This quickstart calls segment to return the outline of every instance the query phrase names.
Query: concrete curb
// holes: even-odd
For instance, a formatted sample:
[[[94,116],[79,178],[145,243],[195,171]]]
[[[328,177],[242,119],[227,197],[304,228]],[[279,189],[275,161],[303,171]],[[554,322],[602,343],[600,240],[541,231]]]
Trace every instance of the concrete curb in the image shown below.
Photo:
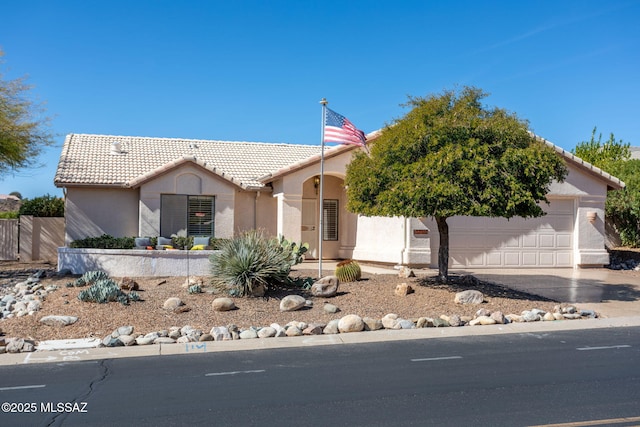
[[[65,363],[120,358],[152,356],[173,356],[230,351],[265,350],[272,349],[309,347],[313,346],[369,343],[424,339],[448,338],[475,335],[479,336],[490,335],[542,333],[577,330],[640,326],[640,316],[555,321],[549,322],[512,323],[505,325],[474,326],[412,329],[406,330],[385,330],[329,335],[322,335],[225,341],[196,342],[183,344],[155,344],[143,346],[87,348],[71,348],[27,353],[7,354],[0,356],[0,366],[4,366],[39,363]]]

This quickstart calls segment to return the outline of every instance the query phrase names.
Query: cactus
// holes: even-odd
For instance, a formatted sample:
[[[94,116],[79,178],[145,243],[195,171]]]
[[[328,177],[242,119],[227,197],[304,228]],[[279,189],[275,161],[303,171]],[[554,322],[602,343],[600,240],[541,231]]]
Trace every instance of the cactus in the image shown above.
[[[188,289],[188,293],[191,294],[195,294],[202,293],[202,289],[200,285],[196,284],[195,285],[191,285]]]
[[[95,270],[97,271],[89,271],[72,283],[71,282],[66,284],[66,287],[82,287],[87,285],[92,284],[100,280],[109,280],[109,276],[103,271]]]
[[[308,251],[309,247],[309,243],[302,243],[298,244],[294,242],[290,242],[281,235],[278,240],[281,246],[285,251],[289,251],[291,255],[290,262],[291,266],[302,263],[303,259],[303,255]]]
[[[353,282],[361,279],[361,269],[357,261],[353,260],[345,260],[338,263],[336,267],[335,274],[341,282]]]
[[[128,305],[130,301],[140,301],[139,293],[133,291],[129,294],[124,293],[117,284],[107,274],[102,271],[91,271],[86,273],[74,283],[67,284],[67,286],[84,286],[91,283],[90,287],[79,292],[78,297],[80,301],[86,302],[107,303],[113,301],[117,301],[124,305]]]

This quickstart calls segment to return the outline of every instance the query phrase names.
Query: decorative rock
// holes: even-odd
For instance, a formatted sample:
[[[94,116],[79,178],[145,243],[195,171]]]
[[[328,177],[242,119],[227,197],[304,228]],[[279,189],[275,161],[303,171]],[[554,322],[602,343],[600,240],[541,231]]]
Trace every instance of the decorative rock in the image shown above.
[[[525,321],[523,317],[519,315],[513,314],[509,314],[505,317],[511,322],[513,322],[520,323]]]
[[[131,291],[135,291],[139,290],[139,284],[134,280],[128,277],[123,277],[121,281],[120,282],[120,288],[123,290]]]
[[[427,327],[430,319],[425,317],[419,317],[416,323],[416,328],[422,328]]]
[[[508,321],[502,312],[498,311],[491,313],[491,315],[489,317],[493,319],[498,324],[504,324],[508,323]]]
[[[364,323],[364,330],[367,331],[373,331],[383,329],[383,325],[382,320],[369,317],[365,317],[362,319]]]
[[[126,346],[130,346],[135,344],[136,343],[136,339],[133,336],[125,334],[119,336],[118,339],[120,341]]]
[[[397,314],[390,313],[390,314],[385,315],[381,320],[382,324],[385,329],[394,329],[394,327],[398,318]]]
[[[156,344],[171,344],[176,343],[176,340],[173,339],[168,337],[158,337],[153,341],[155,345]]]
[[[236,340],[240,339],[239,334],[240,331],[237,325],[233,324],[231,324],[226,327],[231,335],[232,340]]]
[[[455,294],[454,302],[460,304],[481,304],[484,300],[484,295],[480,292],[476,290],[465,290],[467,291],[460,292]]]
[[[175,342],[179,344],[185,344],[191,342],[196,342],[194,341],[196,340],[189,336],[180,336],[179,338],[175,339]]]
[[[40,319],[40,322],[46,325],[51,326],[67,326],[72,324],[76,322],[78,318],[74,316],[70,316],[50,315],[51,316],[46,316]]]
[[[496,320],[490,317],[486,316],[481,316],[468,323],[472,326],[481,325],[489,325],[496,324]]]
[[[298,310],[304,307],[306,302],[305,298],[301,296],[297,295],[287,295],[281,300],[280,305],[280,310],[285,312]]]
[[[35,346],[33,342],[26,340],[25,341],[21,350],[21,352],[34,352],[35,350]]]
[[[412,321],[405,319],[399,319],[395,326],[395,329],[414,329],[416,326]]]
[[[334,297],[337,293],[339,285],[339,279],[335,276],[328,276],[322,278],[313,284],[310,291],[313,296],[326,298],[329,297]]]
[[[334,305],[329,303],[325,303],[323,307],[323,310],[326,312],[331,314],[339,312],[341,310],[336,306]]]
[[[562,308],[562,314],[573,314],[577,312],[576,308],[572,306],[570,306]]]
[[[268,338],[275,337],[278,331],[274,328],[269,326],[270,327],[265,327],[260,329],[257,334],[258,338]]]
[[[184,305],[184,304],[179,298],[175,297],[170,297],[172,298],[169,298],[164,302],[163,307],[166,310],[173,311],[177,309],[179,307]]]
[[[460,316],[453,314],[455,315],[448,316],[448,318],[446,318],[440,317],[444,320],[448,322],[449,326],[454,327],[459,327],[464,325],[464,323],[460,317]]]
[[[179,329],[172,329],[169,333],[169,337],[177,340],[177,339],[181,337],[182,335]]]
[[[435,327],[448,327],[449,325],[449,324],[446,320],[439,318],[435,318],[433,319],[432,320],[432,325]]]
[[[27,311],[31,312],[32,311],[36,311],[40,310],[42,305],[41,301],[37,300],[33,300],[29,302],[27,306]]]
[[[208,333],[203,333],[198,339],[199,342],[202,342],[213,341],[214,339],[212,335]]]
[[[302,331],[304,336],[305,335],[321,335],[326,325],[322,324],[310,324],[309,326]]]
[[[406,283],[402,283],[398,285],[397,285],[394,292],[396,296],[405,296],[409,294],[414,292],[412,286]]]
[[[115,330],[112,334],[113,337],[117,337],[121,335],[132,335],[134,330],[134,326],[122,326]]]
[[[522,318],[523,318],[525,322],[532,322],[540,320],[540,315],[535,313],[532,311],[526,311],[522,312]]]
[[[556,320],[554,314],[552,313],[547,313],[549,312],[545,313],[543,317],[542,316],[542,320],[547,321],[552,321]]]
[[[563,314],[563,317],[566,319],[580,319],[581,317],[579,313],[566,313],[568,314]]]
[[[137,345],[149,345],[153,343],[154,339],[145,337],[139,337],[135,339]]]
[[[477,317],[485,316],[490,317],[491,313],[491,311],[487,309],[483,308],[482,308],[478,310],[475,315]]]
[[[560,313],[556,313],[558,312],[554,313],[553,314],[554,320],[564,320],[564,316]]]
[[[275,337],[282,337],[286,336],[286,330],[280,325],[276,323],[273,323],[269,326],[276,330],[276,334]]]
[[[364,323],[361,317],[355,314],[351,314],[345,316],[340,319],[338,324],[338,328],[341,333],[359,332],[364,330]]]
[[[5,349],[7,353],[19,353],[24,345],[25,342],[24,339],[15,339],[8,342]]]
[[[215,298],[212,303],[212,307],[214,311],[222,312],[234,310],[237,308],[234,302],[231,298],[223,297]]]
[[[210,335],[214,336],[213,337],[214,341],[228,341],[232,340],[232,337],[230,332],[228,328],[226,327],[213,327],[210,332]]]
[[[124,346],[124,344],[119,338],[115,338],[110,335],[109,335],[104,338],[102,342],[103,346],[108,347],[113,347]]]
[[[410,268],[406,266],[402,266],[399,268],[398,277],[401,278],[411,278],[416,277],[414,271]]]
[[[593,318],[597,318],[597,315],[595,311],[591,310],[581,310],[579,314],[583,317]]]
[[[147,334],[143,337],[146,339],[151,339],[149,340],[153,341],[159,337],[160,337],[160,334],[157,332],[152,332]]]
[[[296,326],[291,326],[287,328],[286,329],[286,333],[285,331],[286,336],[290,337],[295,336],[302,336],[303,334],[301,329]]]
[[[338,334],[339,332],[338,326],[339,322],[339,319],[334,319],[329,322],[323,330],[323,334]]]

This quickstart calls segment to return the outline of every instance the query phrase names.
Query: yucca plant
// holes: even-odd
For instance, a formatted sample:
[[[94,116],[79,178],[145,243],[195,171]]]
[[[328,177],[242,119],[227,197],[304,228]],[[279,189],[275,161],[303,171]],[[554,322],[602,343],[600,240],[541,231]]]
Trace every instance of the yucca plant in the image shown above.
[[[361,279],[361,269],[357,261],[353,260],[345,260],[338,263],[334,274],[340,281],[345,282],[353,282]]]
[[[213,287],[220,291],[225,291],[235,296],[248,296],[259,295],[272,284],[285,282],[291,269],[291,253],[283,249],[277,239],[267,239],[262,231],[252,230],[244,233],[235,238],[222,242],[218,252],[210,256]]]

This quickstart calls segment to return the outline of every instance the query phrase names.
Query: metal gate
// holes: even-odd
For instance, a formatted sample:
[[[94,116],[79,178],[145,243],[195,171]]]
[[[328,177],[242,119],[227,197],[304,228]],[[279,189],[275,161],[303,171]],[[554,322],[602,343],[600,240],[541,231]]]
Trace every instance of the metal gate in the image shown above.
[[[19,227],[19,219],[0,219],[0,260],[18,260]]]

